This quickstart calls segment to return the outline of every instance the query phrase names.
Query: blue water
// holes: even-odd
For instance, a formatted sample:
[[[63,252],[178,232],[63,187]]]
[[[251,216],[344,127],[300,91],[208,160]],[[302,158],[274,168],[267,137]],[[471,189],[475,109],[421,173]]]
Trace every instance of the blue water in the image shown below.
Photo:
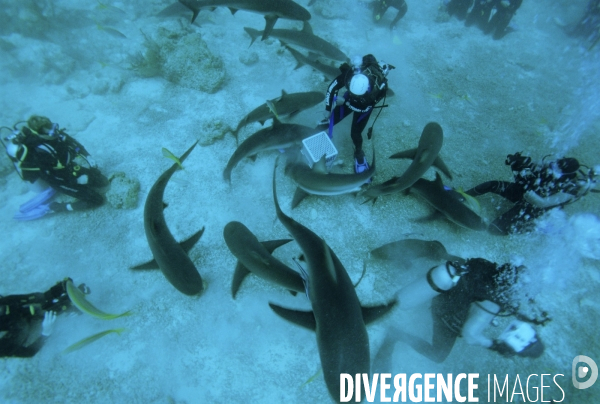
[[[132,316],[106,322],[83,315],[61,316],[43,349],[33,359],[0,359],[0,401],[20,403],[65,402],[205,403],[209,402],[310,403],[331,401],[321,374],[318,352],[314,335],[279,318],[268,308],[268,302],[308,309],[306,296],[295,296],[250,276],[234,301],[229,289],[236,262],[223,241],[222,228],[231,220],[241,221],[262,240],[288,237],[284,227],[276,221],[270,185],[276,152],[259,155],[255,162],[243,162],[233,170],[231,187],[222,180],[222,171],[237,144],[231,135],[208,146],[211,138],[224,124],[233,127],[249,111],[282,92],[325,91],[330,82],[306,66],[295,71],[296,61],[274,40],[251,42],[243,27],[264,28],[263,16],[239,10],[234,16],[225,8],[201,12],[195,25],[189,26],[190,13],[156,16],[169,2],[28,1],[21,3],[2,1],[3,26],[0,30],[0,113],[2,125],[9,126],[34,114],[46,115],[86,146],[106,176],[119,171],[139,180],[142,187],[136,209],[119,210],[107,205],[90,212],[52,215],[27,223],[11,219],[20,205],[35,195],[10,167],[7,157],[2,163],[0,221],[1,295],[42,291],[68,276],[91,287],[90,302],[108,312],[134,311]],[[579,19],[588,1],[525,1],[514,20],[515,31],[498,42],[452,18],[443,22],[437,1],[407,1],[409,10],[393,32],[388,29],[394,10],[389,10],[381,24],[374,24],[365,2],[318,0],[310,8],[314,33],[339,46],[348,56],[371,54],[397,67],[387,76],[393,92],[373,131],[379,166],[375,184],[402,173],[409,163],[385,158],[396,152],[415,147],[425,123],[436,120],[444,129],[443,159],[455,175],[451,187],[467,189],[488,179],[512,179],[504,163],[506,155],[521,150],[539,159],[548,154],[571,155],[589,166],[600,164],[598,49],[587,52],[577,39],[566,36],[558,22],[573,23]],[[354,282],[359,278],[369,249],[407,237],[440,240],[452,254],[527,265],[532,273],[527,289],[554,320],[538,331],[548,348],[540,360],[506,359],[459,340],[443,365],[430,362],[403,344],[396,345],[389,373],[480,373],[480,402],[487,401],[486,375],[564,374],[561,384],[569,402],[596,403],[600,386],[578,391],[571,385],[571,360],[578,354],[600,359],[597,341],[600,271],[599,260],[583,256],[579,246],[598,234],[577,228],[568,218],[583,212],[600,216],[599,196],[591,194],[543,222],[534,234],[501,238],[460,228],[448,221],[419,222],[431,212],[420,199],[397,194],[363,206],[353,195],[310,198],[293,211],[289,208],[295,185],[279,170],[278,193],[283,210],[324,238],[341,260]],[[205,225],[205,234],[189,254],[209,286],[201,297],[191,298],[176,291],[159,272],[134,273],[127,268],[151,258],[142,221],[144,199],[153,183],[172,162],[161,155],[162,146],[179,155],[198,139],[207,146],[196,148],[170,182],[165,194],[167,222],[176,239],[183,240]],[[224,84],[211,95],[159,77],[140,77],[131,67],[132,56],[146,52],[144,35],[153,39],[161,26],[173,32],[199,32],[212,54],[223,60]],[[356,291],[363,305],[381,304],[432,265],[418,261],[410,269],[369,261],[366,275]],[[368,329],[373,357],[390,324],[427,336],[432,332],[427,305],[411,312],[398,310]],[[348,121],[333,129],[341,171],[353,169]],[[69,355],[60,354],[66,347],[96,332],[123,327],[128,330],[120,335],[113,334]],[[324,117],[322,105],[295,116],[292,121],[311,126]],[[291,266],[300,251],[292,242],[275,254]],[[494,219],[496,198],[481,198],[485,217]],[[248,67],[239,61],[248,52],[256,52],[259,62]],[[300,22],[278,20],[276,28],[301,28]],[[240,131],[241,140],[261,128],[255,123]],[[502,322],[489,335],[497,336],[506,323]],[[373,144],[365,139],[367,157]]]

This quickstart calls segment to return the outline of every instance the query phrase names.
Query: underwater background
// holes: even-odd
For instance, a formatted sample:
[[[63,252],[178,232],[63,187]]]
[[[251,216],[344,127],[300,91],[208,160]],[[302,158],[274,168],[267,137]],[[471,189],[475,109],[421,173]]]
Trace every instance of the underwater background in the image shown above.
[[[130,210],[109,203],[93,211],[51,215],[31,222],[16,222],[12,215],[34,194],[4,156],[0,164],[0,272],[0,295],[43,291],[67,276],[90,287],[89,300],[107,312],[132,311],[132,315],[107,322],[81,314],[58,317],[53,334],[39,353],[32,359],[0,359],[0,401],[15,403],[116,402],[149,403],[252,402],[331,403],[320,369],[319,357],[314,334],[284,321],[270,310],[269,301],[288,307],[310,308],[308,300],[250,275],[234,300],[229,292],[236,261],[223,241],[223,227],[232,220],[242,221],[261,241],[289,237],[275,217],[272,192],[272,171],[277,152],[261,153],[255,161],[243,161],[233,170],[231,185],[223,180],[222,172],[237,143],[229,132],[250,110],[285,92],[325,91],[330,81],[307,66],[296,69],[296,60],[274,39],[253,42],[243,27],[263,30],[263,16],[241,10],[234,15],[225,7],[202,11],[192,26],[190,10],[172,8],[169,1],[0,1],[0,107],[1,125],[10,126],[35,114],[50,117],[87,148],[104,174],[139,182],[139,197]],[[600,49],[565,34],[565,27],[580,20],[588,0],[525,0],[511,23],[515,31],[498,41],[444,13],[441,0],[407,1],[408,12],[392,31],[388,27],[396,11],[391,8],[380,23],[374,22],[367,2],[347,0],[298,1],[312,13],[310,23],[315,34],[337,46],[349,56],[371,54],[397,67],[387,76],[396,96],[390,97],[374,128],[374,139],[363,144],[368,157],[374,141],[378,162],[375,184],[403,172],[411,162],[386,159],[392,153],[415,147],[426,122],[437,121],[445,131],[441,155],[454,174],[450,187],[467,189],[490,179],[512,180],[511,172],[504,162],[506,155],[521,151],[537,159],[550,155],[575,157],[590,167],[600,163]],[[390,361],[389,373],[480,373],[479,401],[486,402],[485,375],[562,373],[567,402],[594,403],[600,398],[600,385],[577,391],[570,381],[572,360],[577,354],[599,359],[600,263],[598,223],[580,214],[600,215],[600,198],[594,193],[543,218],[534,233],[502,237],[466,229],[445,220],[421,222],[431,211],[418,197],[395,194],[366,205],[353,195],[309,198],[292,211],[290,205],[295,185],[278,170],[278,195],[283,211],[325,239],[356,283],[367,260],[367,272],[356,291],[363,305],[381,304],[433,265],[423,260],[398,266],[367,259],[369,251],[385,243],[409,237],[440,241],[454,255],[523,264],[529,267],[531,282],[524,286],[553,320],[538,330],[547,349],[539,360],[507,359],[459,340],[443,364],[431,362],[400,342]],[[208,286],[202,296],[192,298],[177,291],[159,271],[134,272],[128,268],[151,258],[143,223],[143,205],[151,185],[173,163],[161,154],[163,146],[179,156],[198,139],[199,144],[171,180],[164,195],[166,223],[177,240],[184,240],[205,225],[205,233],[189,254]],[[391,324],[427,336],[432,332],[428,306],[409,311],[396,310],[368,328],[372,358]],[[353,170],[349,118],[333,129],[341,169]],[[71,354],[61,354],[66,347],[92,334],[113,328],[127,328],[121,335],[111,334]],[[324,117],[323,103],[290,119],[311,127]],[[273,254],[292,267],[301,250],[292,242]],[[486,218],[496,218],[498,197],[480,197]],[[274,28],[302,28],[301,22],[279,19]],[[255,122],[240,131],[240,141],[262,127]]]

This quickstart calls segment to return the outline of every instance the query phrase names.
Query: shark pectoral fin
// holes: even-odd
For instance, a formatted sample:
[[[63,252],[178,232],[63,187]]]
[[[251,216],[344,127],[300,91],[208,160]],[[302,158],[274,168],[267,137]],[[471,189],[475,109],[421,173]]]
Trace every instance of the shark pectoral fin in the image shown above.
[[[288,290],[289,292],[292,296],[296,296],[297,294],[297,292],[293,290]]]
[[[257,154],[254,154],[248,157],[252,162],[255,162],[257,158]]]
[[[413,159],[416,155],[417,150],[415,147],[414,149],[410,149],[396,153],[390,156],[389,158],[392,159]]]
[[[186,240],[183,241],[179,243],[182,248],[185,251],[186,255],[197,242],[201,237],[205,229],[205,227],[201,229]]]
[[[299,205],[309,193],[303,190],[299,187],[298,186],[294,194],[291,206],[292,210],[293,209]]]
[[[377,320],[381,317],[386,314],[397,304],[397,300],[395,299],[384,305],[369,307],[361,307],[363,318],[365,325],[367,325]]]
[[[322,174],[327,174],[326,159],[326,154],[322,154],[324,155],[319,159],[319,161],[314,164],[312,168],[313,171]]]
[[[363,264],[363,270],[361,275],[358,281],[353,285],[355,289],[358,286],[364,277],[366,273],[366,261],[364,261]]]
[[[439,155],[438,155],[434,161],[433,166],[439,169],[447,177],[451,180],[453,179],[453,178],[449,169],[445,163],[443,161]]]
[[[265,28],[261,40],[265,40],[271,33],[276,22],[278,18],[278,16],[273,14],[269,14],[264,16],[266,23]]]
[[[231,288],[232,296],[235,299],[237,293],[242,283],[245,278],[250,272],[243,264],[238,261],[235,269],[234,276],[232,282]]]
[[[270,254],[272,254],[274,250],[281,246],[282,246],[292,241],[292,239],[280,239],[278,240],[269,240],[261,242],[261,243]]]
[[[316,331],[316,321],[314,315],[312,311],[301,311],[284,308],[269,302],[269,305],[274,312],[284,319],[302,327],[306,328],[313,331]]]
[[[160,269],[158,264],[154,258],[150,261],[133,267],[130,267],[131,270],[153,270]]]

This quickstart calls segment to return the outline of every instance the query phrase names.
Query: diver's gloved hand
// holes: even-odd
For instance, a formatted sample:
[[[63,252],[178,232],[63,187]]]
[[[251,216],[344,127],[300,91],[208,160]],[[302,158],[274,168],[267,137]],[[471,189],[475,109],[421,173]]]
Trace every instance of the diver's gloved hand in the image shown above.
[[[88,175],[84,174],[80,176],[76,179],[77,183],[81,185],[85,185],[87,184],[89,180]]]
[[[542,208],[549,208],[565,204],[571,201],[575,198],[575,195],[570,194],[561,192],[546,197],[542,197],[533,191],[530,190],[525,193],[523,197],[525,201],[537,207]]]
[[[46,337],[50,336],[53,330],[53,326],[56,319],[56,313],[52,311],[47,311],[44,316],[44,319],[42,323],[42,330],[41,334]]]
[[[28,221],[38,219],[44,216],[48,213],[52,212],[52,209],[50,208],[50,204],[42,204],[32,208],[25,212],[21,211],[17,213],[13,216],[14,219],[20,221]]]
[[[330,119],[327,118],[323,119],[317,122],[317,126],[325,126],[329,125],[329,120]]]
[[[506,343],[502,341],[495,339],[492,344],[488,349],[498,352],[501,355],[505,357],[510,357],[515,355],[516,353],[512,347]]]

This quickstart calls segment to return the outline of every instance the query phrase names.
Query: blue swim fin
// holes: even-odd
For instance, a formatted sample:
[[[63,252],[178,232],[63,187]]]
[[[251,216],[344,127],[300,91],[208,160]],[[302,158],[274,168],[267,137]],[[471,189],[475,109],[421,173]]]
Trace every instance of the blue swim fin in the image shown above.
[[[34,197],[30,200],[21,205],[20,205],[19,209],[20,213],[26,213],[38,207],[46,202],[56,194],[56,190],[49,186],[47,189],[41,192]],[[20,214],[14,215],[16,216]]]
[[[48,213],[52,211],[49,204],[38,204],[38,206],[31,208],[26,212],[20,211],[14,215],[14,219],[20,221],[25,221],[34,220],[40,218],[44,216]]]

